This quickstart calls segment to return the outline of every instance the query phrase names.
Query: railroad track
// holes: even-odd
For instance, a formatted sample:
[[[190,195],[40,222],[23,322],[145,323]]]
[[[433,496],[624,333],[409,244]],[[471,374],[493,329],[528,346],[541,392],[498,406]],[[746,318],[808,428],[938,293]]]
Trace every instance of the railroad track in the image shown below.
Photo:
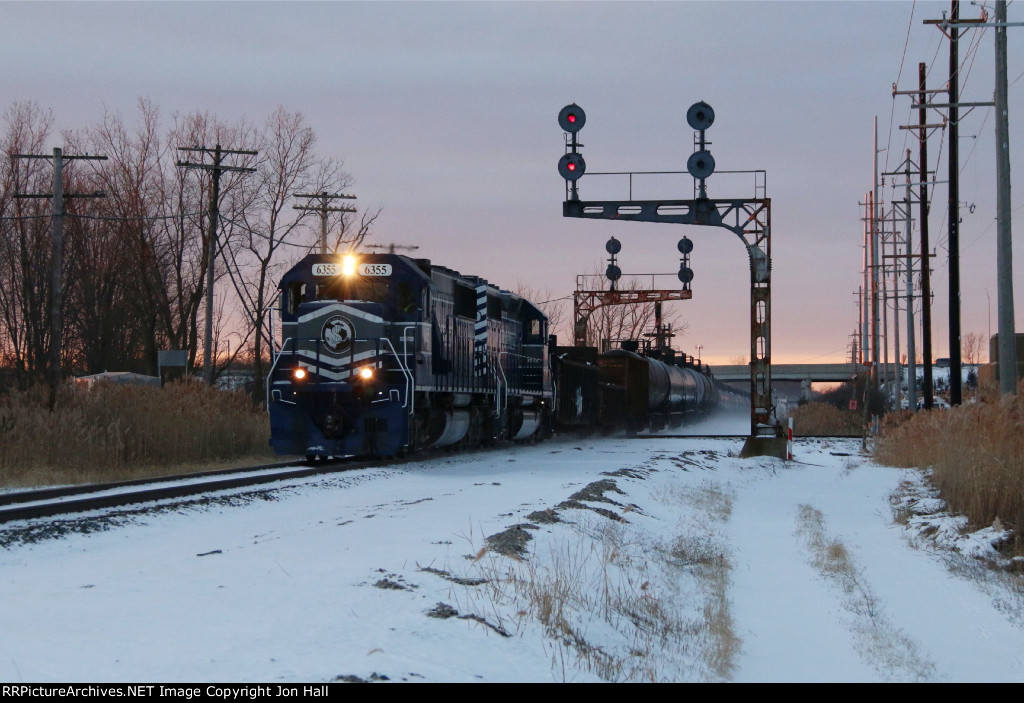
[[[161,500],[195,497],[219,491],[251,487],[275,482],[364,468],[390,466],[433,459],[450,453],[440,449],[419,452],[403,458],[371,459],[350,457],[332,460],[311,462],[304,460],[123,481],[39,489],[0,494],[0,525],[11,522],[115,508]]]
[[[14,521],[56,516],[168,499],[189,497],[224,490],[242,488],[291,479],[381,465],[382,461],[353,460],[342,459],[334,461],[310,463],[303,461],[296,461],[135,480],[13,492],[0,495],[0,524]]]
[[[133,505],[161,500],[185,498],[226,490],[243,488],[287,480],[370,467],[390,465],[434,458],[445,452],[421,452],[409,458],[384,460],[348,459],[315,462],[295,461],[152,478],[22,491],[0,494],[0,524]],[[615,438],[645,440],[668,439],[743,439],[746,435],[684,435],[670,434],[620,436]]]

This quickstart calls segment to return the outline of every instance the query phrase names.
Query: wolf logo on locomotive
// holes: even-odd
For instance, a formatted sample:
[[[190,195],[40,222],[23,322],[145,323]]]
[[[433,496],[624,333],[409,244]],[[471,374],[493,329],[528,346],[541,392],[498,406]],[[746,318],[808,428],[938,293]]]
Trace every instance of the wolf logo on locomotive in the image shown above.
[[[331,353],[338,354],[345,350],[354,336],[354,329],[352,323],[347,319],[339,315],[335,315],[328,319],[324,324],[322,331],[322,338],[325,346]]]
[[[622,427],[633,430],[674,424],[717,407],[719,392],[706,370],[666,353],[643,356],[624,349],[601,355],[591,347],[556,347],[545,315],[530,301],[485,281],[432,263],[395,254],[338,255],[318,254],[307,256],[283,276],[279,285],[282,337],[267,382],[272,445],[277,453],[311,458],[348,455],[391,456],[426,447],[481,446],[501,439],[530,440],[550,435],[557,427],[588,430]]]

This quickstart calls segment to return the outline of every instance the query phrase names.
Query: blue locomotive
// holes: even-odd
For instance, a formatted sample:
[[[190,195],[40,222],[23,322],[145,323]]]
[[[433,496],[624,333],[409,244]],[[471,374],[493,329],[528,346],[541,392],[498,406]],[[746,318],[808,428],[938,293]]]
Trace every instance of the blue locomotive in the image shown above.
[[[522,297],[426,260],[391,254],[309,255],[285,274],[278,286],[282,336],[267,382],[272,446],[278,454],[314,457],[391,456],[426,447],[482,446],[500,439],[529,440],[547,435],[555,429],[584,431],[624,429],[633,432],[679,426],[723,406],[742,406],[744,399],[720,385],[698,361],[670,350],[639,349],[639,342],[622,342],[623,348],[601,354],[593,347],[558,347],[542,311]]]
[[[391,456],[426,447],[477,446],[502,438],[524,440],[550,430],[553,395],[548,356],[546,316],[529,301],[478,278],[421,260],[394,254],[309,255],[286,273],[278,284],[282,339],[267,381],[272,446],[277,453],[311,458],[352,455]]]

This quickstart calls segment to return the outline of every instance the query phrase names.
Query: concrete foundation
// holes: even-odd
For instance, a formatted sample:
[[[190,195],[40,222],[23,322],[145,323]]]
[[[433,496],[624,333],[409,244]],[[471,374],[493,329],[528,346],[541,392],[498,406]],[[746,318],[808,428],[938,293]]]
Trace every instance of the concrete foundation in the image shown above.
[[[784,437],[748,437],[740,454],[740,458],[746,458],[758,456],[769,456],[785,460],[787,457],[787,439]]]

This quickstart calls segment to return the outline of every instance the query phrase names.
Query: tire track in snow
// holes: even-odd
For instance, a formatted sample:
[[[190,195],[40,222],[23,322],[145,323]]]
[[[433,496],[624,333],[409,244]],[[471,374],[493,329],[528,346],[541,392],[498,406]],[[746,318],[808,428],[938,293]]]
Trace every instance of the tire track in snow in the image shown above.
[[[874,593],[843,541],[828,537],[823,513],[810,505],[804,504],[799,506],[797,514],[797,533],[807,549],[810,563],[824,577],[842,589],[842,605],[849,615],[842,620],[854,636],[855,647],[863,660],[872,667],[887,681],[931,682],[938,680],[935,663],[921,652],[917,642],[902,630],[895,627],[884,614],[884,605]]]

